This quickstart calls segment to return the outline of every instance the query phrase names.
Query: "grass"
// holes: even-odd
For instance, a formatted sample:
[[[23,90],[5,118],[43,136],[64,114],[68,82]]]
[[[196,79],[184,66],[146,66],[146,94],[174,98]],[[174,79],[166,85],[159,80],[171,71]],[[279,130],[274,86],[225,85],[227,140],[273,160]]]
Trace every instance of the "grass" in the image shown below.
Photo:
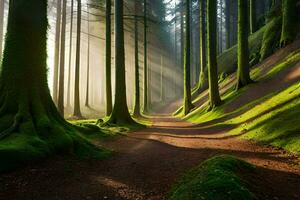
[[[234,157],[224,155],[220,156],[214,157],[204,162],[200,165],[183,176],[176,186],[174,186],[170,193],[168,200],[194,200],[198,199],[217,200],[239,200],[241,199],[246,200],[255,199],[254,195],[247,189],[247,182],[241,178],[240,174],[245,173],[251,173],[256,169],[251,165],[244,161],[238,159]]]
[[[222,106],[216,108],[210,112],[206,112],[206,104],[200,107],[184,119],[194,123],[202,123],[214,120],[216,125],[227,125],[231,127],[236,127],[231,130],[229,134],[236,135],[243,133],[243,138],[254,140],[273,145],[287,150],[300,155],[300,120],[299,116],[300,112],[300,83],[295,83],[284,89],[267,95],[248,103],[230,112],[225,112],[226,108],[248,90],[252,85],[246,87],[236,92],[232,86],[222,97],[224,102]],[[276,76],[278,73],[295,65],[300,59],[300,51],[292,52],[292,53],[266,73],[262,75],[262,70],[258,67],[253,69],[252,73],[256,78],[260,77],[260,81]]]

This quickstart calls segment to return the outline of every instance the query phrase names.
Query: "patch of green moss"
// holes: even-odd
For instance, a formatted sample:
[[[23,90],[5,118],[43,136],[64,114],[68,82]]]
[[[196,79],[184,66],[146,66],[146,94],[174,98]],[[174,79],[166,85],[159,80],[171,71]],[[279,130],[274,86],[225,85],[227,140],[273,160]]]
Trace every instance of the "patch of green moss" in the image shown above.
[[[200,165],[194,169],[188,172],[171,191],[168,200],[193,200],[197,199],[218,200],[239,200],[241,199],[246,200],[255,199],[254,195],[251,193],[247,187],[248,183],[241,178],[240,174],[245,173],[251,173],[256,169],[251,165],[243,161],[231,156],[227,156],[218,156],[210,159],[204,162]]]

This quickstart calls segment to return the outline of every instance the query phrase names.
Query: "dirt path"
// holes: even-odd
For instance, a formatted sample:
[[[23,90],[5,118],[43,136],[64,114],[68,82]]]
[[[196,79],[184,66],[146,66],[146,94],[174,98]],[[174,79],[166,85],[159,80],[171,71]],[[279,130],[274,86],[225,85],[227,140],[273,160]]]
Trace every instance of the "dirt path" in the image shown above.
[[[219,154],[228,154],[235,155],[258,166],[256,174],[251,175],[247,178],[254,184],[253,190],[263,199],[300,199],[300,169],[292,166],[300,162],[299,157],[288,154],[280,150],[232,137],[224,134],[228,127],[200,127],[166,118],[155,119],[153,127],[130,134],[126,137],[118,137],[100,144],[117,152],[113,157],[102,161],[93,160],[89,161],[81,161],[74,158],[56,157],[41,163],[35,163],[21,170],[0,176],[0,199],[44,200],[67,199],[73,200],[86,199],[110,199],[114,200],[123,199],[137,200],[141,199],[162,200],[175,182],[184,172],[197,165],[206,159]]]

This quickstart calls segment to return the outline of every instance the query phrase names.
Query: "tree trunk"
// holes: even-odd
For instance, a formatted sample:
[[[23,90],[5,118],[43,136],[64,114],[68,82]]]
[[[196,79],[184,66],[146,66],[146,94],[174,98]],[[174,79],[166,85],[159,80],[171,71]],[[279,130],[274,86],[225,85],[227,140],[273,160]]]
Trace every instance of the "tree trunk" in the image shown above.
[[[86,94],[85,105],[86,107],[90,107],[89,104],[89,94],[90,78],[90,30],[89,13],[89,8],[87,11],[88,19],[87,24],[88,22],[88,29],[87,33],[88,37],[87,46],[87,72],[86,89]]]
[[[231,30],[232,32],[231,27],[232,24],[231,19],[231,14],[232,6],[231,1],[233,0],[226,0],[226,5],[224,6],[226,6],[225,10],[226,14],[225,12],[226,18],[226,23],[225,21],[226,25],[226,49],[229,49],[231,46],[230,37],[231,39]]]
[[[281,40],[280,42],[282,47],[283,47],[292,42],[294,38],[294,32],[296,24],[293,22],[295,22],[296,14],[296,0],[282,0],[282,14],[283,16],[282,21],[282,25]]]
[[[138,18],[139,17],[135,16],[134,27],[135,34],[134,39],[134,43],[135,61],[135,100],[133,114],[134,117],[140,117],[141,115],[140,110],[141,112],[140,105],[140,83],[139,64],[139,39],[138,35],[139,31],[138,26]],[[135,0],[135,15],[137,15],[138,11],[137,0]]]
[[[216,30],[217,32],[217,4],[215,0],[207,0],[207,31],[208,59],[208,69],[209,89],[209,93],[210,107],[211,109],[221,104],[221,99],[219,94],[218,81],[217,57],[217,48],[216,50],[217,44],[216,46],[217,35]]]
[[[186,32],[185,41],[184,60],[184,100],[183,111],[184,115],[187,115],[191,110],[193,108],[191,94],[191,75],[190,71],[191,65],[190,59],[191,55],[190,42],[191,44],[190,38],[191,34],[189,33],[191,32],[190,25],[191,22],[190,17],[190,0],[186,0],[186,28],[185,26]]]
[[[149,112],[148,111],[148,61],[147,63],[148,55],[148,47],[147,42],[148,44],[147,37],[147,31],[148,27],[147,16],[147,0],[144,0],[144,95],[143,99],[144,103],[143,108],[144,106],[143,111],[145,113]]]
[[[123,13],[123,0],[115,0],[115,37],[115,61],[116,71],[115,73],[116,79],[115,101],[113,110],[109,120],[108,121],[109,124],[129,124],[134,122],[129,113],[127,105],[126,87],[125,64],[124,40],[124,36]]]
[[[34,148],[34,155],[41,157],[48,155],[51,153],[68,149],[72,146],[75,135],[71,135],[74,129],[61,117],[56,108],[50,95],[47,82],[47,68],[46,64],[47,54],[47,31],[48,27],[47,16],[47,0],[10,0],[8,25],[5,50],[0,78],[1,103],[0,116],[1,125],[0,130],[0,139],[3,139],[14,133],[14,140],[21,137],[22,141],[28,141],[23,137],[30,137],[30,143],[26,144],[29,155]],[[26,160],[34,158],[20,158],[24,153],[12,149],[9,152],[15,159]],[[0,152],[0,157],[4,156]]]
[[[1,0],[0,5],[0,62],[1,64],[3,50],[3,46],[4,30],[4,17],[5,1],[3,0]]]
[[[77,32],[76,51],[76,55],[75,72],[74,99],[74,107],[73,116],[77,118],[82,118],[80,107],[80,90],[79,86],[80,78],[80,59],[81,41],[81,0],[78,0],[77,11]]]
[[[58,100],[58,109],[61,115],[64,116],[64,81],[65,63],[65,47],[66,29],[66,17],[67,1],[65,0],[63,0],[62,17],[61,36],[61,40],[60,45],[61,43],[60,52],[60,60],[59,77],[59,81]]]
[[[257,19],[256,4],[256,0],[250,0],[250,33],[252,34],[257,31]]]
[[[249,57],[248,36],[248,26],[249,28],[248,17],[247,0],[238,0],[238,61],[237,82],[237,89],[239,89],[247,85],[253,81],[250,78],[249,61]]]
[[[71,19],[70,24],[70,35],[69,52],[69,61],[68,78],[68,84],[67,103],[67,107],[70,107],[71,101],[71,80],[72,58],[73,39],[73,23],[74,7],[74,0],[71,0],[71,11],[70,15]]]
[[[55,43],[55,49],[54,62],[54,66],[53,85],[53,92],[52,90],[53,95],[53,99],[56,104],[57,104],[58,100],[58,82],[59,78],[58,76],[60,55],[60,47],[61,21],[61,6],[62,2],[61,0],[57,0],[57,7],[56,24]]]
[[[112,111],[112,94],[111,75],[111,6],[111,0],[106,0],[106,115],[109,116],[111,115]]]

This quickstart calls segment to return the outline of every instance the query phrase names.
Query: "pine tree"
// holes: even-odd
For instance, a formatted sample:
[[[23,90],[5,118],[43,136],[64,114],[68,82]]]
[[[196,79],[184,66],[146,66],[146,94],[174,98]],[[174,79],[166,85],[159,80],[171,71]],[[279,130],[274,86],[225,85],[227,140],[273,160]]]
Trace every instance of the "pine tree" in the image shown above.
[[[143,99],[144,103],[143,108],[144,106],[143,111],[144,113],[148,112],[148,47],[147,31],[148,27],[147,10],[147,0],[144,0],[144,89],[144,95]]]
[[[190,57],[191,59],[190,35],[191,30],[190,27],[191,20],[190,19],[190,0],[186,0],[186,28],[185,26],[186,32],[185,41],[184,60],[184,96],[183,103],[184,101],[183,110],[184,115],[186,115],[190,112],[193,107],[192,103],[191,90],[191,79],[190,74],[191,62]]]
[[[218,81],[217,57],[217,44],[216,46],[217,40],[217,2],[214,0],[207,0],[207,32],[208,64],[208,68],[209,90],[209,95],[210,109],[220,105],[221,103],[221,99],[219,94]]]
[[[68,88],[67,95],[67,107],[70,107],[71,101],[71,78],[72,60],[73,36],[73,26],[74,8],[74,0],[71,0],[71,5],[70,22],[70,30],[69,53],[69,60],[68,77],[68,81],[67,90]]]
[[[283,16],[282,21],[282,25],[281,40],[280,42],[282,47],[286,46],[287,44],[291,43],[294,37],[294,26],[296,26],[294,22],[295,21],[296,13],[296,0],[282,0],[282,14]]]
[[[252,34],[257,31],[257,19],[256,4],[256,0],[250,0],[250,33]]]
[[[4,17],[5,1],[3,0],[1,0],[0,5],[0,62],[1,64],[3,49],[3,39],[4,37],[3,38],[4,34],[3,36],[4,32]]]
[[[80,64],[81,40],[81,9],[82,5],[81,4],[81,0],[77,0],[77,28],[76,47],[76,56],[75,71],[74,98],[74,107],[73,116],[77,118],[82,118],[82,116],[80,108],[80,93],[79,89],[80,75]]]
[[[238,61],[237,82],[237,89],[239,89],[251,83],[252,83],[252,81],[250,77],[249,60],[249,56],[248,37],[248,23],[248,17],[247,0],[238,0]]]
[[[114,0],[115,10],[115,61],[116,71],[115,73],[116,79],[115,101],[112,113],[107,123],[110,124],[129,124],[134,122],[129,113],[127,105],[126,87],[125,66],[125,62],[124,39],[124,35],[123,12],[123,0]]]
[[[109,116],[111,115],[112,111],[112,94],[111,75],[111,0],[106,0],[106,115]]]

